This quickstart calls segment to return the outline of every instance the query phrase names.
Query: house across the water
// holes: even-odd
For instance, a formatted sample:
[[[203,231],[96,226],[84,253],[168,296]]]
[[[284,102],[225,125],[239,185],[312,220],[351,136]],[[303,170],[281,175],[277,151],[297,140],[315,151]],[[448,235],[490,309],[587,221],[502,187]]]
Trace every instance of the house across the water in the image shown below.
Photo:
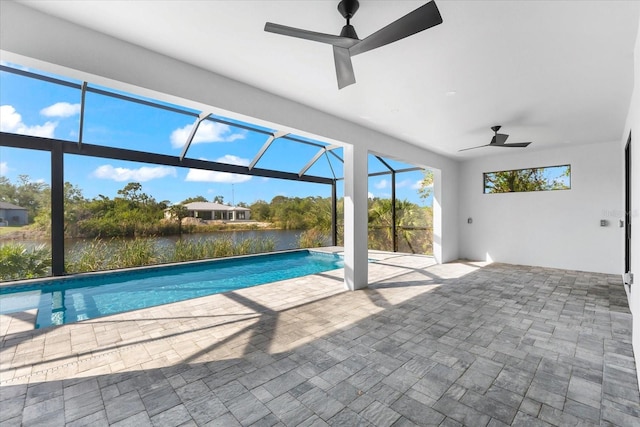
[[[208,202],[192,202],[192,203],[183,204],[189,212],[188,216],[205,220],[236,221],[245,221],[250,219],[250,209],[244,207],[234,206],[230,206],[218,203]],[[167,209],[165,212],[165,218],[170,219],[171,215]]]
[[[28,213],[27,209],[7,202],[0,202],[0,226],[9,226],[28,225]]]

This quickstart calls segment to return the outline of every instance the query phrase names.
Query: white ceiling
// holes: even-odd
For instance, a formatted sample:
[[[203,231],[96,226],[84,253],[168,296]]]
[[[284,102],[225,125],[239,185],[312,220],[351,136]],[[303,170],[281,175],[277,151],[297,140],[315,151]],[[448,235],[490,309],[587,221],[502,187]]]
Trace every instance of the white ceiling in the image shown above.
[[[31,7],[313,107],[451,157],[464,158],[492,154],[501,149],[489,147],[458,154],[459,149],[488,143],[492,136],[491,125],[503,125],[502,133],[511,134],[508,142],[533,141],[529,151],[557,145],[620,141],[633,87],[633,53],[640,13],[640,1],[437,1],[444,23],[411,37],[352,58],[357,84],[338,91],[331,46],[264,32],[265,21],[337,35],[345,22],[336,9],[338,1],[239,1],[116,1],[26,0],[21,2]],[[351,21],[361,39],[425,3],[425,1],[403,1],[361,0],[360,9]]]

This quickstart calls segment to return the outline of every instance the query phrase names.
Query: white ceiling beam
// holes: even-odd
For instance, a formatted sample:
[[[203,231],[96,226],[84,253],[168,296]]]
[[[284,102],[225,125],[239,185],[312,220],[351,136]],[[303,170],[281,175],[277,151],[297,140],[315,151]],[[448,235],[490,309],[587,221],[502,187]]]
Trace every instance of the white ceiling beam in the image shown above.
[[[271,145],[273,141],[284,136],[288,135],[288,132],[281,131],[277,131],[269,136],[267,140],[251,162],[248,167],[249,170],[252,170],[260,159]]]

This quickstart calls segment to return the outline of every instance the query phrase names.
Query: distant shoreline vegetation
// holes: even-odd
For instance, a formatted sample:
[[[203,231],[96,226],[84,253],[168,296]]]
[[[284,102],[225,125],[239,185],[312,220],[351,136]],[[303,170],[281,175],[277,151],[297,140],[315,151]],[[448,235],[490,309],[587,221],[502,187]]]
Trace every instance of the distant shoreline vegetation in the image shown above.
[[[315,230],[327,233],[331,228],[331,199],[319,197],[291,198],[276,195],[270,202],[259,200],[249,205],[240,201],[237,205],[251,210],[251,221],[241,222],[214,222],[200,223],[188,220],[188,213],[183,205],[192,202],[205,202],[209,200],[202,196],[191,197],[174,206],[167,201],[159,201],[144,192],[140,183],[134,182],[127,183],[114,198],[101,195],[92,199],[85,198],[81,188],[66,181],[64,185],[64,220],[65,238],[76,238],[152,237],[231,230],[279,229],[292,230]],[[14,184],[8,178],[0,176],[0,200],[9,202],[27,209],[30,225],[19,230],[24,236],[49,236],[51,224],[50,188],[46,183],[32,181],[27,175],[21,175]],[[164,219],[164,212],[168,209],[174,214],[172,219]],[[223,196],[215,196],[213,202],[224,203]]]

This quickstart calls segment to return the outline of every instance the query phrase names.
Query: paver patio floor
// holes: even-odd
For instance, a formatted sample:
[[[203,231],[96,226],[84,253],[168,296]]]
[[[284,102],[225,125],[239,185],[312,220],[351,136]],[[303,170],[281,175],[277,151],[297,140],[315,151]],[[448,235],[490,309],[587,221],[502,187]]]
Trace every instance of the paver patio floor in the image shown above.
[[[379,262],[369,265],[370,288],[346,293],[340,270],[52,328],[32,330],[33,312],[1,319],[0,423],[4,425],[231,426],[357,426],[465,425],[474,426],[529,425],[639,425],[640,401],[631,344],[631,318],[620,276],[511,265],[463,262],[435,265],[430,257],[378,253]]]

